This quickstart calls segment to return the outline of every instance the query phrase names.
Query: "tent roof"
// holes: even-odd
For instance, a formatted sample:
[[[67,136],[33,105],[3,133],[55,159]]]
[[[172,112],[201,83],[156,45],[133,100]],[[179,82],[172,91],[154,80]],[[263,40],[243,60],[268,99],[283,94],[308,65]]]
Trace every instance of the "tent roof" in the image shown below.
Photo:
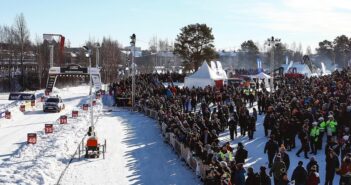
[[[225,70],[224,70],[220,61],[211,61],[211,68],[220,79],[228,79]]]
[[[188,77],[189,78],[201,78],[212,79],[217,80],[215,79],[219,79],[221,78],[217,75],[216,74],[208,65],[206,61],[199,67],[199,68],[195,73]]]
[[[263,72],[258,73],[260,74],[254,75],[257,77],[255,78],[264,79],[270,79],[271,77]]]
[[[310,69],[306,64],[294,63],[293,64],[290,68],[290,69],[295,68],[296,68],[297,73],[310,75],[311,74],[311,70]],[[284,69],[285,72],[286,70],[288,66],[289,65],[284,64],[282,66]]]

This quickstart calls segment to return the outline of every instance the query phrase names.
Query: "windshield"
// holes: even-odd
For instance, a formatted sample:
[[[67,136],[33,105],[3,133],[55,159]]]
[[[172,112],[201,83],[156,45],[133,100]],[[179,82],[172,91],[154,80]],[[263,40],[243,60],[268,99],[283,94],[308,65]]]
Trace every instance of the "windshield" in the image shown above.
[[[49,98],[49,100],[48,98],[46,102],[50,102],[57,103],[59,102],[59,99],[57,98]]]

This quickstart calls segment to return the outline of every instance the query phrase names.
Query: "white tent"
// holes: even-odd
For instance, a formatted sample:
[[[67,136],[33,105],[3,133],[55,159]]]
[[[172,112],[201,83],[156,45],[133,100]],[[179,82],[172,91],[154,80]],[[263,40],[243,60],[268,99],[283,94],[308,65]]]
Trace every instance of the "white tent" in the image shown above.
[[[302,74],[308,77],[310,77],[312,73],[309,67],[307,66],[309,65],[298,63],[294,63],[291,65],[292,64],[288,65],[285,64],[281,65],[284,69],[284,73],[289,73],[290,70],[296,69],[296,73]]]
[[[213,86],[215,85],[215,80],[224,80],[223,78],[216,74],[216,72],[212,70],[209,66],[206,61],[199,67],[199,68],[195,73],[188,77],[185,77],[184,86],[185,87],[191,88],[194,87],[203,87],[201,88],[208,86],[208,85]]]
[[[222,66],[220,61],[211,61],[211,66],[212,70],[216,73],[216,75],[220,76],[220,78],[224,80],[227,79],[227,75],[225,71]]]

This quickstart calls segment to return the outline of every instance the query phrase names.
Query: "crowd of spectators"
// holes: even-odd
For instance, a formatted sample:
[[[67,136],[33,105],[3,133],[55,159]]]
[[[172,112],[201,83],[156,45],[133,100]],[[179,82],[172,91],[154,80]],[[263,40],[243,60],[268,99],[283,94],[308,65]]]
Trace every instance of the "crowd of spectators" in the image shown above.
[[[181,88],[171,85],[167,86],[163,85],[164,80],[173,81],[171,75],[160,76],[156,74],[150,74],[137,76],[136,98],[138,106],[151,108],[159,113],[159,122],[167,125],[167,132],[173,132],[177,139],[190,149],[207,167],[206,172],[205,184],[260,184],[270,184],[270,179],[266,172],[266,168],[270,168],[269,175],[273,177],[274,184],[289,184],[287,174],[290,165],[288,152],[296,146],[296,135],[301,143],[301,149],[295,154],[299,156],[302,151],[305,158],[309,158],[308,152],[317,155],[323,147],[323,138],[326,134],[325,150],[327,166],[322,170],[326,170],[325,182],[333,183],[334,176],[337,172],[341,176],[340,183],[351,184],[350,134],[351,114],[351,83],[349,70],[339,71],[327,76],[308,78],[299,77],[295,78],[281,78],[274,93],[263,90],[245,90],[240,87],[224,86],[220,90],[214,87],[198,88]],[[261,167],[256,174],[252,168],[244,169],[245,160],[250,154],[240,142],[236,148],[231,147],[229,143],[221,144],[217,135],[229,128],[230,137],[233,141],[238,135],[236,130],[240,127],[241,137],[247,134],[251,140],[254,136],[257,116],[264,113],[264,132],[268,140],[263,152],[267,153],[269,165]],[[318,173],[321,169],[312,156],[306,170],[302,165],[302,161],[300,161],[291,178],[297,184],[319,184],[320,180]],[[127,79],[111,86],[116,96],[130,97],[131,80]],[[250,105],[246,96],[254,96],[253,101],[257,102],[258,112],[254,107],[252,112],[249,111]],[[247,170],[247,179],[244,178]]]

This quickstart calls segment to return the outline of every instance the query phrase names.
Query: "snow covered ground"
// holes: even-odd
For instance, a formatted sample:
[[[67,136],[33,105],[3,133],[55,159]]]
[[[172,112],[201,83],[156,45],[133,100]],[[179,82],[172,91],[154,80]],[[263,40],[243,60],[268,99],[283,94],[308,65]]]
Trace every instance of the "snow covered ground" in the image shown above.
[[[61,177],[59,184],[127,184],[202,184],[190,170],[176,155],[168,145],[164,143],[158,126],[155,121],[140,114],[122,110],[116,110],[112,112],[104,112],[99,101],[93,115],[97,116],[96,123],[97,134],[101,140],[107,139],[107,148],[106,159],[79,159],[77,154],[66,172],[61,176],[75,153],[78,145],[86,133],[89,125],[88,118],[88,113],[80,110],[80,118],[71,118],[71,110],[79,110],[78,106],[88,101],[88,86],[60,89],[53,92],[62,97],[67,107],[60,113],[42,113],[42,103],[22,114],[16,106],[10,110],[13,116],[10,120],[0,119],[0,141],[1,145],[0,154],[0,184],[10,185],[15,184],[33,185],[38,184],[56,184]],[[27,133],[37,133],[37,144],[29,146],[26,142]],[[44,134],[44,124],[53,123],[55,132],[51,134]],[[59,125],[58,120],[60,115],[67,115],[69,119],[67,125]]]
[[[268,158],[267,154],[264,154],[264,148],[266,143],[268,139],[264,134],[264,126],[263,128],[264,115],[259,115],[256,125],[256,131],[252,140],[249,140],[247,135],[243,137],[240,136],[240,129],[238,129],[238,138],[234,139],[234,141],[230,141],[229,130],[225,131],[224,133],[220,134],[220,139],[221,143],[230,142],[232,147],[236,148],[238,142],[242,142],[245,147],[248,151],[248,158],[244,167],[253,167],[255,172],[259,172],[260,166],[267,166],[267,173],[269,172],[268,163]],[[308,164],[309,160],[304,158],[303,152],[299,155],[302,157],[296,157],[296,152],[300,149],[301,145],[300,141],[296,136],[296,148],[289,152],[288,152],[290,159],[290,166],[288,170],[289,181],[290,180],[294,169],[295,169],[299,160],[303,161],[304,167]],[[308,154],[309,157],[314,156],[318,163],[319,167],[319,171],[321,183],[319,184],[324,184],[325,180],[325,171],[326,173],[325,165],[326,167],[324,148],[325,150],[326,139],[326,135],[324,138],[322,150],[318,151],[316,157],[312,154]],[[335,175],[334,184],[338,184],[340,177],[339,175]],[[272,181],[273,183],[273,176]],[[236,151],[236,149],[233,150]]]
[[[96,121],[96,128],[100,141],[107,140],[107,148],[106,159],[80,159],[76,156],[62,177],[60,184],[68,185],[73,184],[115,184],[119,185],[132,184],[202,184],[195,175],[178,157],[168,144],[164,143],[158,126],[155,121],[138,113],[134,113],[121,109],[115,109],[111,112],[106,111],[107,107],[103,108],[99,101],[94,113],[98,117]],[[65,114],[71,117],[71,111],[80,105],[88,101],[88,86],[54,90],[65,100],[66,109],[59,113],[44,114],[40,103],[30,111],[23,113],[19,111],[17,106],[11,109],[13,118],[9,120],[0,119],[0,184],[56,184],[62,173],[71,159],[86,132],[89,125],[87,112],[80,111],[80,117],[76,119],[70,118],[67,125],[59,125],[57,121],[59,116]],[[221,134],[220,139],[223,143],[229,140],[234,149],[238,142],[242,142],[250,153],[245,167],[253,166],[256,172],[262,164],[267,166],[268,162],[267,155],[262,152],[268,139],[264,136],[263,125],[264,115],[258,117],[257,125],[254,139],[250,141],[247,136],[230,141],[228,131]],[[297,147],[289,153],[291,163],[288,173],[290,177],[299,160],[303,160],[305,167],[309,160],[302,157],[298,158],[295,154],[301,144],[296,138]],[[325,158],[324,151],[319,151],[316,157],[320,167],[321,184],[324,184],[325,170]],[[26,135],[31,132],[38,133],[38,141],[36,145],[26,145]],[[43,130],[46,123],[54,123],[54,134],[45,135]],[[340,179],[336,174],[334,181],[335,185]]]
[[[13,116],[11,120],[1,119],[0,142],[2,146],[0,152],[0,184],[55,184],[61,172],[65,167],[71,156],[75,151],[79,142],[80,142],[86,132],[88,123],[87,120],[87,113],[80,112],[81,116],[77,119],[68,119],[68,125],[59,125],[57,121],[60,115],[68,115],[69,117],[72,110],[77,108],[77,106],[87,101],[88,88],[85,86],[76,88],[66,88],[57,92],[64,100],[66,107],[61,113],[43,113],[41,103],[32,109],[24,113],[20,112],[17,107],[13,108],[11,112]],[[29,146],[26,142],[27,133],[37,133],[37,144]],[[50,124],[54,124],[54,133],[46,135],[44,132],[44,124]]]
[[[74,160],[68,169],[62,180],[61,184],[109,184],[113,185],[144,184],[148,185],[161,184],[201,184],[194,174],[179,159],[175,153],[171,150],[170,146],[164,143],[160,130],[155,121],[138,113],[133,113],[128,111],[118,109],[112,112],[106,112],[97,123],[97,132],[98,136],[103,137],[107,139],[107,150],[106,159],[88,159]]]

